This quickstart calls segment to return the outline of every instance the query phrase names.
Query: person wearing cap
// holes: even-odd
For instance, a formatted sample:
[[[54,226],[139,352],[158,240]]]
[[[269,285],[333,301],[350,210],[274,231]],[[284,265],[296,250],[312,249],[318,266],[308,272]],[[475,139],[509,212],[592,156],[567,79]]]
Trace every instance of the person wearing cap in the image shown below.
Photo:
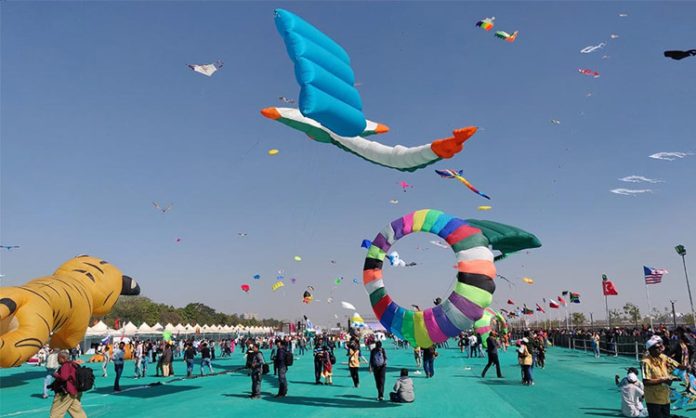
[[[533,380],[531,372],[531,368],[533,360],[532,356],[528,348],[529,340],[525,336],[520,342],[520,347],[518,350],[518,361],[521,367],[523,376],[522,383],[525,385],[534,385]]]
[[[647,352],[641,361],[641,365],[643,377],[644,391],[649,418],[668,418],[671,416],[670,411],[670,385],[674,379],[670,372],[676,368],[684,369],[686,367],[663,354],[664,348],[662,338],[654,334],[646,343]]]
[[[638,380],[638,369],[631,367],[627,369],[627,375],[620,382],[618,374],[615,377],[615,382],[621,393],[621,411],[624,417],[648,417],[648,412],[643,406],[642,402],[644,394],[644,388],[643,383]]]

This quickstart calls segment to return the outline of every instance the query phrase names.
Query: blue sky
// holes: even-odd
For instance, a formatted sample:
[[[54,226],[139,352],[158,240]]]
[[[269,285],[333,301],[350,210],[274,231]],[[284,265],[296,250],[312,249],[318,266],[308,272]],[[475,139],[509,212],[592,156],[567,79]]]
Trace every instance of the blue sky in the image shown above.
[[[603,317],[602,272],[614,280],[620,295],[609,300],[614,308],[630,301],[647,310],[642,274],[643,264],[670,269],[662,284],[650,288],[653,305],[662,307],[677,298],[677,311],[689,311],[681,261],[672,248],[679,243],[696,253],[696,156],[670,162],[647,158],[659,151],[696,152],[693,117],[696,106],[696,57],[674,62],[661,56],[665,49],[694,49],[696,4],[687,2],[314,2],[1,2],[1,6],[1,242],[21,249],[1,252],[3,285],[14,285],[52,272],[62,261],[82,252],[106,258],[139,281],[146,297],[179,306],[196,300],[227,312],[250,312],[293,319],[305,314],[327,324],[348,314],[337,306],[340,299],[352,302],[365,317],[372,314],[366,293],[351,280],[361,276],[364,254],[360,240],[374,237],[386,223],[416,209],[435,208],[466,218],[484,218],[518,226],[538,235],[544,247],[508,258],[497,269],[516,284],[498,283],[494,308],[509,298],[530,305],[569,289],[582,293],[582,304],[572,308]],[[391,132],[378,138],[386,144],[418,145],[451,135],[452,129],[476,124],[482,128],[456,157],[411,174],[375,166],[329,145],[312,142],[299,133],[261,117],[258,109],[279,104],[277,96],[298,96],[291,63],[272,20],[276,6],[296,12],[338,41],[350,53],[368,119],[389,124]],[[436,296],[445,296],[454,279],[452,252],[429,245],[432,236],[421,234],[407,237],[394,248],[419,266],[385,271],[386,288],[400,304],[428,306]],[[617,180],[633,174],[665,180],[651,194],[633,197],[610,194],[609,189],[638,186]],[[486,201],[456,182],[440,179],[431,169],[463,169],[466,177],[493,200]],[[476,20],[495,15],[496,30],[521,31],[516,43],[509,44],[474,26]],[[226,65],[210,79],[189,70],[185,64],[220,60]],[[302,305],[300,296],[306,285],[315,286],[318,303]],[[287,285],[275,293],[269,289],[281,269]],[[582,55],[581,48],[607,41],[606,49]],[[175,205],[166,215],[154,210],[151,201]],[[600,71],[600,79],[579,75],[578,67]],[[397,184],[402,179],[415,186],[404,193]],[[476,206],[491,203],[492,212],[476,212]],[[238,290],[242,282],[253,286],[249,295]],[[532,287],[520,282],[523,275],[536,279]],[[271,147],[281,150],[275,157],[266,155]]]

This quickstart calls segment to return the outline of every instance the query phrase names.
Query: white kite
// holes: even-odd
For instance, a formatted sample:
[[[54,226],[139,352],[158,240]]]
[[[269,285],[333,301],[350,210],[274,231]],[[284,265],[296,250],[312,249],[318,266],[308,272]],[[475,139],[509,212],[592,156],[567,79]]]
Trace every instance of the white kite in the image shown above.
[[[219,60],[214,63],[208,64],[188,64],[187,66],[194,71],[200,73],[209,77],[213,75],[217,71],[223,67],[223,62]]]
[[[394,251],[387,255],[387,257],[389,260],[391,265],[397,267],[411,267],[417,265],[417,263],[413,262],[408,262],[408,263],[401,259],[398,253],[399,252]]]
[[[449,246],[447,243],[439,241],[433,241],[435,240],[431,241],[430,242],[430,243],[438,247],[443,248],[449,248]]]
[[[651,179],[643,176],[633,175],[629,176],[628,176],[618,179],[621,181],[633,183],[638,183],[643,182],[655,184],[656,183],[662,183],[665,181],[655,179]]]
[[[633,196],[639,194],[647,193],[651,193],[653,191],[650,189],[634,189],[616,188],[618,189],[614,189],[610,190],[610,192],[615,194],[629,196]]]
[[[356,308],[350,303],[343,301],[341,303],[342,308],[350,310],[356,310]]]
[[[559,125],[561,124],[560,120],[553,119],[552,118],[551,123],[555,125]]]
[[[584,54],[588,54],[593,52],[606,46],[606,43],[604,42],[599,43],[601,44],[586,46],[588,47],[583,48],[580,52]]]
[[[659,152],[649,156],[649,158],[651,158],[661,160],[672,161],[678,159],[684,158],[687,156],[692,155],[692,153],[676,152]]]

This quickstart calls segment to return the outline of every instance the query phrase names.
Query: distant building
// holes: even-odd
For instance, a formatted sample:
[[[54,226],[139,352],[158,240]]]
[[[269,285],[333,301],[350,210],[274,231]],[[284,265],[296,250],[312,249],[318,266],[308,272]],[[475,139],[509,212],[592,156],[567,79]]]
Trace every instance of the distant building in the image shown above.
[[[258,314],[256,313],[242,313],[241,316],[242,319],[247,320],[258,320]]]

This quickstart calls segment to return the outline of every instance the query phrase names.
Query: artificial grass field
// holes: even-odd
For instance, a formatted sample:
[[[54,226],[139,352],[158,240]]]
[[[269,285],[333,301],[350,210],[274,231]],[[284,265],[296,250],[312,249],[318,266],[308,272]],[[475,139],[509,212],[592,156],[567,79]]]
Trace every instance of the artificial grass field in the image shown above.
[[[360,369],[360,388],[353,388],[343,350],[336,350],[337,363],[334,367],[333,386],[315,385],[312,355],[296,359],[288,372],[289,391],[287,398],[274,398],[277,388],[277,380],[272,373],[264,376],[261,400],[249,400],[251,381],[243,369],[244,357],[238,350],[231,358],[219,359],[213,362],[215,371],[225,373],[201,378],[181,379],[186,370],[183,360],[178,359],[174,366],[176,377],[156,378],[153,364],[148,364],[148,378],[133,380],[134,362],[126,362],[121,383],[122,393],[112,393],[114,371],[110,363],[107,378],[101,377],[101,364],[92,364],[96,378],[95,389],[83,394],[82,403],[89,417],[121,416],[134,417],[230,416],[327,417],[435,417],[547,417],[620,416],[620,396],[612,381],[615,374],[625,376],[625,367],[636,366],[636,360],[625,358],[603,357],[596,359],[589,353],[558,348],[548,349],[546,369],[534,368],[534,387],[522,386],[516,355],[512,350],[500,353],[503,380],[496,378],[494,369],[489,370],[485,379],[479,377],[486,362],[485,358],[468,359],[455,348],[442,349],[435,362],[435,377],[427,380],[422,372],[417,375],[411,350],[398,350],[387,344],[388,368],[385,393],[387,399],[401,368],[408,368],[415,385],[416,401],[411,404],[395,404],[385,401],[377,402],[374,380],[365,367]],[[41,399],[41,392],[46,368],[24,365],[14,369],[0,369],[0,417],[46,417],[49,413],[52,397]],[[679,415],[696,417],[696,404],[689,410],[677,411]],[[201,371],[197,360],[194,374]],[[156,382],[164,383],[156,386],[146,386]],[[263,352],[268,362],[270,352]]]

